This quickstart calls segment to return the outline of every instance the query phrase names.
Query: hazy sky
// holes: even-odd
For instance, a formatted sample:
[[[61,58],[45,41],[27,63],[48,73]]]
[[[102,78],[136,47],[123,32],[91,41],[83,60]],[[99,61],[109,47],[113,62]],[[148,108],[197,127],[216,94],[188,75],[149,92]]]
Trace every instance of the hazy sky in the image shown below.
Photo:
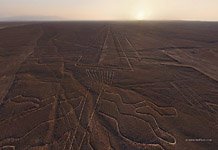
[[[116,20],[120,19],[127,20],[143,19],[148,20],[161,20],[165,19],[170,20],[214,20],[218,21],[218,0],[0,0],[0,18],[15,17],[20,16],[25,17],[29,16],[30,18],[32,17],[59,18],[69,20]]]

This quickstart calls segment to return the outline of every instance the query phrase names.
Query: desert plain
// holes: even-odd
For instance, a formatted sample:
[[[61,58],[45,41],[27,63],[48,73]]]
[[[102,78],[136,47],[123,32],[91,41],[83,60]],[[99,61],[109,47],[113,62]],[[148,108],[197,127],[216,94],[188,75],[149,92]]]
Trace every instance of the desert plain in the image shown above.
[[[20,23],[0,23],[0,150],[7,150],[143,150],[216,150],[218,146],[218,23],[212,22],[184,22],[180,21],[162,22],[157,21],[113,22],[81,22],[42,22]]]

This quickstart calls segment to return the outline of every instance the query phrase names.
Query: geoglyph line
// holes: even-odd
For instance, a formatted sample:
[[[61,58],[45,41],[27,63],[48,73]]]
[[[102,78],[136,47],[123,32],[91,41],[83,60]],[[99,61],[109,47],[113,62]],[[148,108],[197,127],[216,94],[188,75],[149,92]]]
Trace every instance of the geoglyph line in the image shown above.
[[[87,127],[85,133],[84,133],[81,141],[79,146],[79,150],[81,149],[85,136],[86,138],[88,128],[89,128],[92,122],[92,120],[96,111],[98,104],[100,100],[101,96],[104,91],[103,87],[102,87],[99,94],[97,99],[93,110],[89,119]]]
[[[117,36],[116,38],[118,42],[119,46],[120,47],[122,52],[125,57],[126,60],[128,64],[130,69],[132,70],[130,71],[134,71],[134,70],[129,60],[129,59],[126,54],[124,50],[122,45],[121,44],[119,39],[118,38]]]
[[[83,112],[86,102],[88,96],[88,92],[86,95],[86,97],[85,95],[83,102],[84,100],[83,105],[79,116],[78,121],[76,125],[76,129],[74,131],[72,141],[70,143],[70,149],[72,149],[72,146],[77,132],[79,127],[80,121],[82,117]]]

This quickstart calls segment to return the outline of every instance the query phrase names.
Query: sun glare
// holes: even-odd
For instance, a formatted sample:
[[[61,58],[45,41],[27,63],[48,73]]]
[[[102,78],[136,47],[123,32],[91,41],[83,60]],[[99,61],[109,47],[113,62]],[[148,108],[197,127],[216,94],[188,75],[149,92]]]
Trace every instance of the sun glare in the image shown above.
[[[139,20],[144,20],[145,19],[145,15],[144,11],[141,11],[136,14],[136,19]]]
[[[133,17],[137,20],[144,20],[149,19],[151,15],[151,11],[146,10],[148,11],[146,11],[142,9],[143,10],[138,11],[135,13],[135,17]]]

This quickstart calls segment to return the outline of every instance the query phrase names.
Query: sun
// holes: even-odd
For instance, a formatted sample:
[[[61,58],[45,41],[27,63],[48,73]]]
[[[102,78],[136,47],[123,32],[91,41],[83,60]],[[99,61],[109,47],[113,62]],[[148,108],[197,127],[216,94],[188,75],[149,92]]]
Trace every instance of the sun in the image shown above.
[[[150,10],[141,9],[137,9],[139,10],[134,13],[135,14],[134,17],[135,19],[140,21],[141,20],[146,20],[150,18],[152,13],[151,12]]]
[[[140,11],[136,14],[135,18],[136,16],[136,20],[145,20],[145,12],[144,11]]]

